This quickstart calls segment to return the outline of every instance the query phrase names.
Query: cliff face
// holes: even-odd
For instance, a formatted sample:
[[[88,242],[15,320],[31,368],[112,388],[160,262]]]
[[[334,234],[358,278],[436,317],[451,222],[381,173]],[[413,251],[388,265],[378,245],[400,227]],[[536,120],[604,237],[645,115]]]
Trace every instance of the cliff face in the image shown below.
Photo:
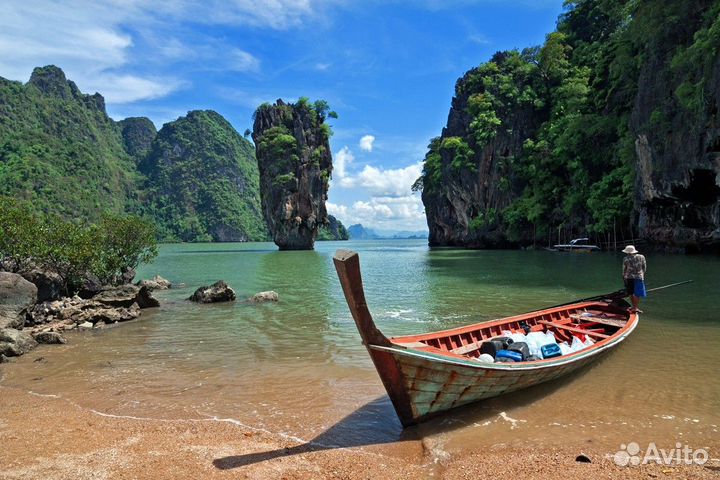
[[[147,177],[147,202],[149,211],[156,219],[159,232],[163,238],[187,241],[234,241],[265,240],[267,234],[261,218],[258,185],[258,172],[252,145],[238,134],[222,116],[213,111],[190,111],[187,116],[164,125],[153,142],[149,154],[140,164],[140,169]]]
[[[509,240],[499,219],[499,215],[518,195],[517,179],[513,167],[513,159],[522,153],[523,142],[534,133],[542,115],[532,104],[508,102],[499,124],[491,135],[481,135],[473,125],[474,119],[472,102],[477,103],[479,98],[489,94],[483,80],[496,74],[478,68],[468,71],[457,83],[447,123],[440,137],[430,142],[422,188],[422,200],[425,206],[431,246],[462,246],[474,248],[501,248],[516,245],[517,239]],[[506,53],[497,53],[491,61],[502,68],[508,57]],[[513,79],[522,89],[529,79],[519,76]]]
[[[664,5],[665,13],[682,13],[685,29],[667,29],[662,35],[647,39],[643,53],[648,59],[640,70],[637,93],[631,119],[631,127],[634,134],[637,166],[635,197],[640,235],[652,243],[673,249],[680,248],[691,250],[720,250],[720,119],[718,115],[720,104],[720,25],[719,8],[709,9],[711,2],[699,1],[681,11],[678,5]],[[678,49],[659,48],[674,43]]]
[[[260,192],[264,216],[274,241],[283,250],[295,250],[312,249],[320,226],[327,223],[326,201],[332,167],[332,161],[329,144],[330,128],[324,123],[327,110],[327,104],[316,102],[313,106],[306,100],[302,99],[294,104],[287,104],[278,99],[274,105],[263,104],[256,110],[252,135],[256,148],[256,154],[260,175]]]
[[[101,94],[84,95],[58,66],[37,67],[26,84],[0,78],[0,194],[27,200],[37,211],[95,222],[103,212],[143,214],[156,220],[161,241],[225,241],[268,240],[268,233],[262,217],[259,195],[259,176],[252,144],[240,136],[228,122],[214,111],[190,112],[188,116],[166,125],[159,134],[151,121],[144,117],[133,117],[116,122],[107,116]]]

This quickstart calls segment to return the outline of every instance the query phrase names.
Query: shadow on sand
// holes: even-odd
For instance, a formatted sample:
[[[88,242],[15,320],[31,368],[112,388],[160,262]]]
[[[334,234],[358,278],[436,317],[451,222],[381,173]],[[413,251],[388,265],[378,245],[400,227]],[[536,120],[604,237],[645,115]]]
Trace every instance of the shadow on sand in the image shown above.
[[[577,376],[589,372],[587,367],[565,377],[503,396],[490,399],[474,404],[457,408],[419,425],[403,429],[387,396],[380,397],[358,409],[313,439],[294,447],[282,448],[270,451],[223,457],[213,460],[213,466],[224,471],[282,457],[318,451],[394,443],[419,441],[426,437],[445,433],[497,417],[499,413],[528,405],[550,394],[568,384]]]

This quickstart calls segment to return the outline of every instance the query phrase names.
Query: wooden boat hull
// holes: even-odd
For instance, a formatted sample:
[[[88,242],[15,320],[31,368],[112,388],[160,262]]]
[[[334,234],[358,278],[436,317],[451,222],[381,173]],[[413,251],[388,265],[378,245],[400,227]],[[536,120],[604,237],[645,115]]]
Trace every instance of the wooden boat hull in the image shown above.
[[[464,405],[512,392],[558,378],[582,368],[599,359],[609,350],[559,365],[549,365],[532,369],[523,369],[510,365],[465,365],[458,363],[448,363],[438,358],[427,358],[422,352],[402,351],[391,348],[370,346],[371,356],[388,356],[392,358],[378,359],[383,363],[391,361],[397,364],[408,399],[408,404],[400,409],[410,411],[410,418],[400,418],[403,425],[408,426],[422,421],[436,414]]]
[[[357,254],[347,251],[338,251],[334,260],[347,302],[364,343],[393,404],[403,426],[409,426],[453,408],[518,390],[558,378],[589,365],[617,347],[637,327],[638,317],[603,302],[582,302],[439,332],[387,339],[376,327],[365,302]],[[536,331],[543,329],[555,329],[558,335],[587,335],[598,340],[594,345],[573,353],[550,359],[512,363],[481,363],[475,358],[483,341],[500,334],[503,329],[517,330],[521,324]],[[607,334],[583,326],[597,323],[608,329],[617,331]],[[582,316],[594,310],[608,312],[606,317]],[[578,325],[570,323],[574,317]]]

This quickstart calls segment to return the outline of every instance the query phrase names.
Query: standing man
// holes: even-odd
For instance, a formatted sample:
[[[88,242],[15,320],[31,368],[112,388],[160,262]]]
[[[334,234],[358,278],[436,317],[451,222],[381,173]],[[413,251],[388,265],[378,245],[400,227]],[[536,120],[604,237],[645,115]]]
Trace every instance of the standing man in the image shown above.
[[[640,313],[644,313],[638,307],[640,298],[646,297],[646,290],[644,282],[644,276],[647,267],[645,257],[638,252],[633,245],[628,245],[622,250],[626,255],[623,262],[623,277],[627,293],[631,295],[632,307],[629,312]]]

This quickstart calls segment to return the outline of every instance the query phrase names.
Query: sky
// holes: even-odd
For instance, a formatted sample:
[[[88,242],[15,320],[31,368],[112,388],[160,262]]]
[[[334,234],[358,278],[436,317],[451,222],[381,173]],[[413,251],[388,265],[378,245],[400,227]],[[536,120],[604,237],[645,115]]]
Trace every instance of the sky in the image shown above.
[[[159,127],[197,108],[219,111],[241,134],[252,125],[252,113],[262,102],[295,101],[302,96],[327,100],[340,117],[329,120],[334,132],[331,142],[334,167],[327,208],[346,225],[358,223],[381,230],[427,230],[421,197],[409,189],[419,176],[429,140],[439,134],[446,123],[455,83],[466,71],[488,60],[495,51],[539,45],[554,28],[563,0],[418,0],[414,1],[346,0],[181,0],[175,1],[115,0],[95,1],[5,0],[0,18],[0,76],[26,82],[35,66],[55,64],[86,93],[100,92],[105,98],[109,116],[117,120],[131,116],[147,116]]]

